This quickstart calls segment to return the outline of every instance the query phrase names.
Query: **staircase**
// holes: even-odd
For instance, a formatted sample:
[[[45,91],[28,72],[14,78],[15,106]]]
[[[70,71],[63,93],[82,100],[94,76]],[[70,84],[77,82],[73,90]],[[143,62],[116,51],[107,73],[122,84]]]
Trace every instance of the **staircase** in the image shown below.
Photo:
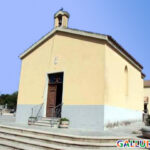
[[[42,117],[42,118],[34,123],[33,124],[33,125],[40,126],[45,126],[54,128],[58,128],[59,124],[60,118],[52,118]]]
[[[58,106],[53,107],[51,111],[51,116],[54,116],[50,118],[48,117],[41,117],[41,111],[43,107],[44,103],[40,104],[40,108],[39,105],[35,106],[31,108],[31,117],[37,118],[33,121],[31,121],[31,124],[37,126],[45,126],[54,128],[58,128],[59,126],[60,119],[61,113],[61,109],[63,104],[62,103],[57,105]],[[37,110],[37,106],[39,107],[38,112]]]
[[[13,127],[4,125],[0,125],[0,149],[5,150],[13,150],[11,149],[20,150],[92,150],[90,149],[95,150],[100,149],[107,150],[116,149],[116,141],[119,139],[125,139],[127,138],[115,137],[91,137],[72,135],[68,135],[61,133],[57,133],[32,129],[28,128],[18,127]]]

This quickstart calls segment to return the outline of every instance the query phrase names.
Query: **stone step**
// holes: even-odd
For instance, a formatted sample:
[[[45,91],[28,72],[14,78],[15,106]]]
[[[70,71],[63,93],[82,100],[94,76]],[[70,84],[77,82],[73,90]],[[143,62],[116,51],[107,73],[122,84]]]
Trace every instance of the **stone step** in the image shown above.
[[[40,126],[51,127],[58,128],[59,124],[52,124],[48,123],[50,124],[46,123],[35,122],[34,124],[31,124],[35,126]]]
[[[12,139],[4,136],[2,138],[0,135],[0,146],[2,143],[2,145],[11,147],[12,148],[22,150],[40,150],[38,149],[43,150],[54,150],[54,149],[58,150],[62,150],[61,148],[54,145],[51,145],[51,147],[41,146],[37,143],[32,143],[28,141],[22,141],[18,139],[14,138],[16,139]]]
[[[40,137],[30,134],[32,135],[30,135],[23,133],[17,133],[16,131],[14,132],[0,130],[0,137],[8,137],[13,139],[18,138],[23,141],[30,140],[30,141],[39,143],[41,142],[43,144],[54,144],[60,146],[64,146],[78,148],[84,148],[89,149],[93,148],[98,149],[99,147],[103,147],[105,146],[110,147],[111,145],[111,147],[115,146],[114,144],[110,143],[96,143],[82,142],[78,141],[80,142],[68,140],[63,140],[52,138],[48,138],[40,136]]]
[[[45,120],[50,121],[51,120],[55,120],[59,121],[61,119],[59,118],[53,117],[47,118],[49,117],[42,117],[41,120]]]
[[[97,143],[116,143],[117,140],[134,139],[130,137],[105,137],[107,136],[99,137],[82,136],[77,135],[73,135],[61,133],[56,133],[54,129],[54,132],[37,130],[38,129],[32,129],[20,127],[15,127],[3,125],[0,125],[0,130],[7,133],[13,133],[22,134],[26,134],[26,136],[32,136],[39,137],[45,140],[52,139],[64,140],[69,141],[76,142],[80,142]]]
[[[53,123],[58,124],[60,122],[58,121],[54,121],[56,120],[52,121],[52,120],[49,121],[41,120],[36,121],[40,123],[44,123],[48,124]]]
[[[31,125],[40,126],[45,126],[49,127],[58,128],[59,124],[59,120],[61,119],[57,118],[49,118],[43,117],[45,118],[42,118],[36,122]]]
[[[4,134],[0,133],[0,145],[2,142],[2,144],[10,147],[24,150],[28,150],[32,149],[33,150],[47,150],[51,149],[60,150],[73,150],[84,149],[88,150],[93,149],[99,149],[103,147],[114,147],[115,145],[108,143],[110,144],[106,143],[101,143],[98,147],[90,146],[92,147],[83,146],[85,147],[80,146],[80,143],[79,145],[75,147],[71,145],[61,145],[50,143],[46,144],[48,143],[43,143],[43,141],[38,141],[34,139],[28,138],[22,138],[19,136],[12,135],[6,134]]]
[[[48,124],[37,122],[36,122],[32,125],[44,126],[50,127],[51,126],[50,123]]]
[[[2,145],[0,142],[0,150],[18,150],[16,148],[8,147],[10,146]]]

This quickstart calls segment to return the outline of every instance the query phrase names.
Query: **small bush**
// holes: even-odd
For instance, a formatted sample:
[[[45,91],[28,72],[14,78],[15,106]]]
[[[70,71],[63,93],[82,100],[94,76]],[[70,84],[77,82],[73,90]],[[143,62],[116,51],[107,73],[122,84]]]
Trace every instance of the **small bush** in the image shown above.
[[[113,128],[119,126],[119,122],[115,122],[113,123],[109,123],[105,126],[108,128]]]
[[[131,124],[131,121],[124,121],[120,122],[108,123],[106,126],[106,128],[112,128],[120,126],[126,126]]]
[[[60,122],[64,121],[68,121],[70,120],[66,118],[62,118],[61,117]]]

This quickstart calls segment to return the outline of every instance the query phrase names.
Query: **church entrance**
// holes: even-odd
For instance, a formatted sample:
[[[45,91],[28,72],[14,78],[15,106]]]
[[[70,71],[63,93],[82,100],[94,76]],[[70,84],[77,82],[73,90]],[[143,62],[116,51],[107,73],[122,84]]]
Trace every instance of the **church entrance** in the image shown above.
[[[61,113],[62,101],[63,83],[63,73],[56,73],[54,74],[49,74],[48,76],[49,80],[48,87],[47,104],[46,111],[46,117],[61,117]]]

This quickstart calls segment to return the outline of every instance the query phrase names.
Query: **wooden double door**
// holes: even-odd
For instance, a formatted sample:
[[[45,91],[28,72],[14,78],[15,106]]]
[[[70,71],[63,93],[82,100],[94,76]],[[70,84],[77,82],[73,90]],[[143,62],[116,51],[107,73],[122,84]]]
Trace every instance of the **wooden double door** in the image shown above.
[[[48,93],[47,102],[47,106],[46,117],[56,117],[55,107],[62,103],[62,84],[49,84],[48,87]]]
[[[54,108],[56,107],[56,103],[57,89],[57,85],[55,84],[53,85],[49,84],[48,87],[48,91],[47,106],[46,117],[54,117],[52,116],[56,114],[55,113],[54,110],[55,112]]]

